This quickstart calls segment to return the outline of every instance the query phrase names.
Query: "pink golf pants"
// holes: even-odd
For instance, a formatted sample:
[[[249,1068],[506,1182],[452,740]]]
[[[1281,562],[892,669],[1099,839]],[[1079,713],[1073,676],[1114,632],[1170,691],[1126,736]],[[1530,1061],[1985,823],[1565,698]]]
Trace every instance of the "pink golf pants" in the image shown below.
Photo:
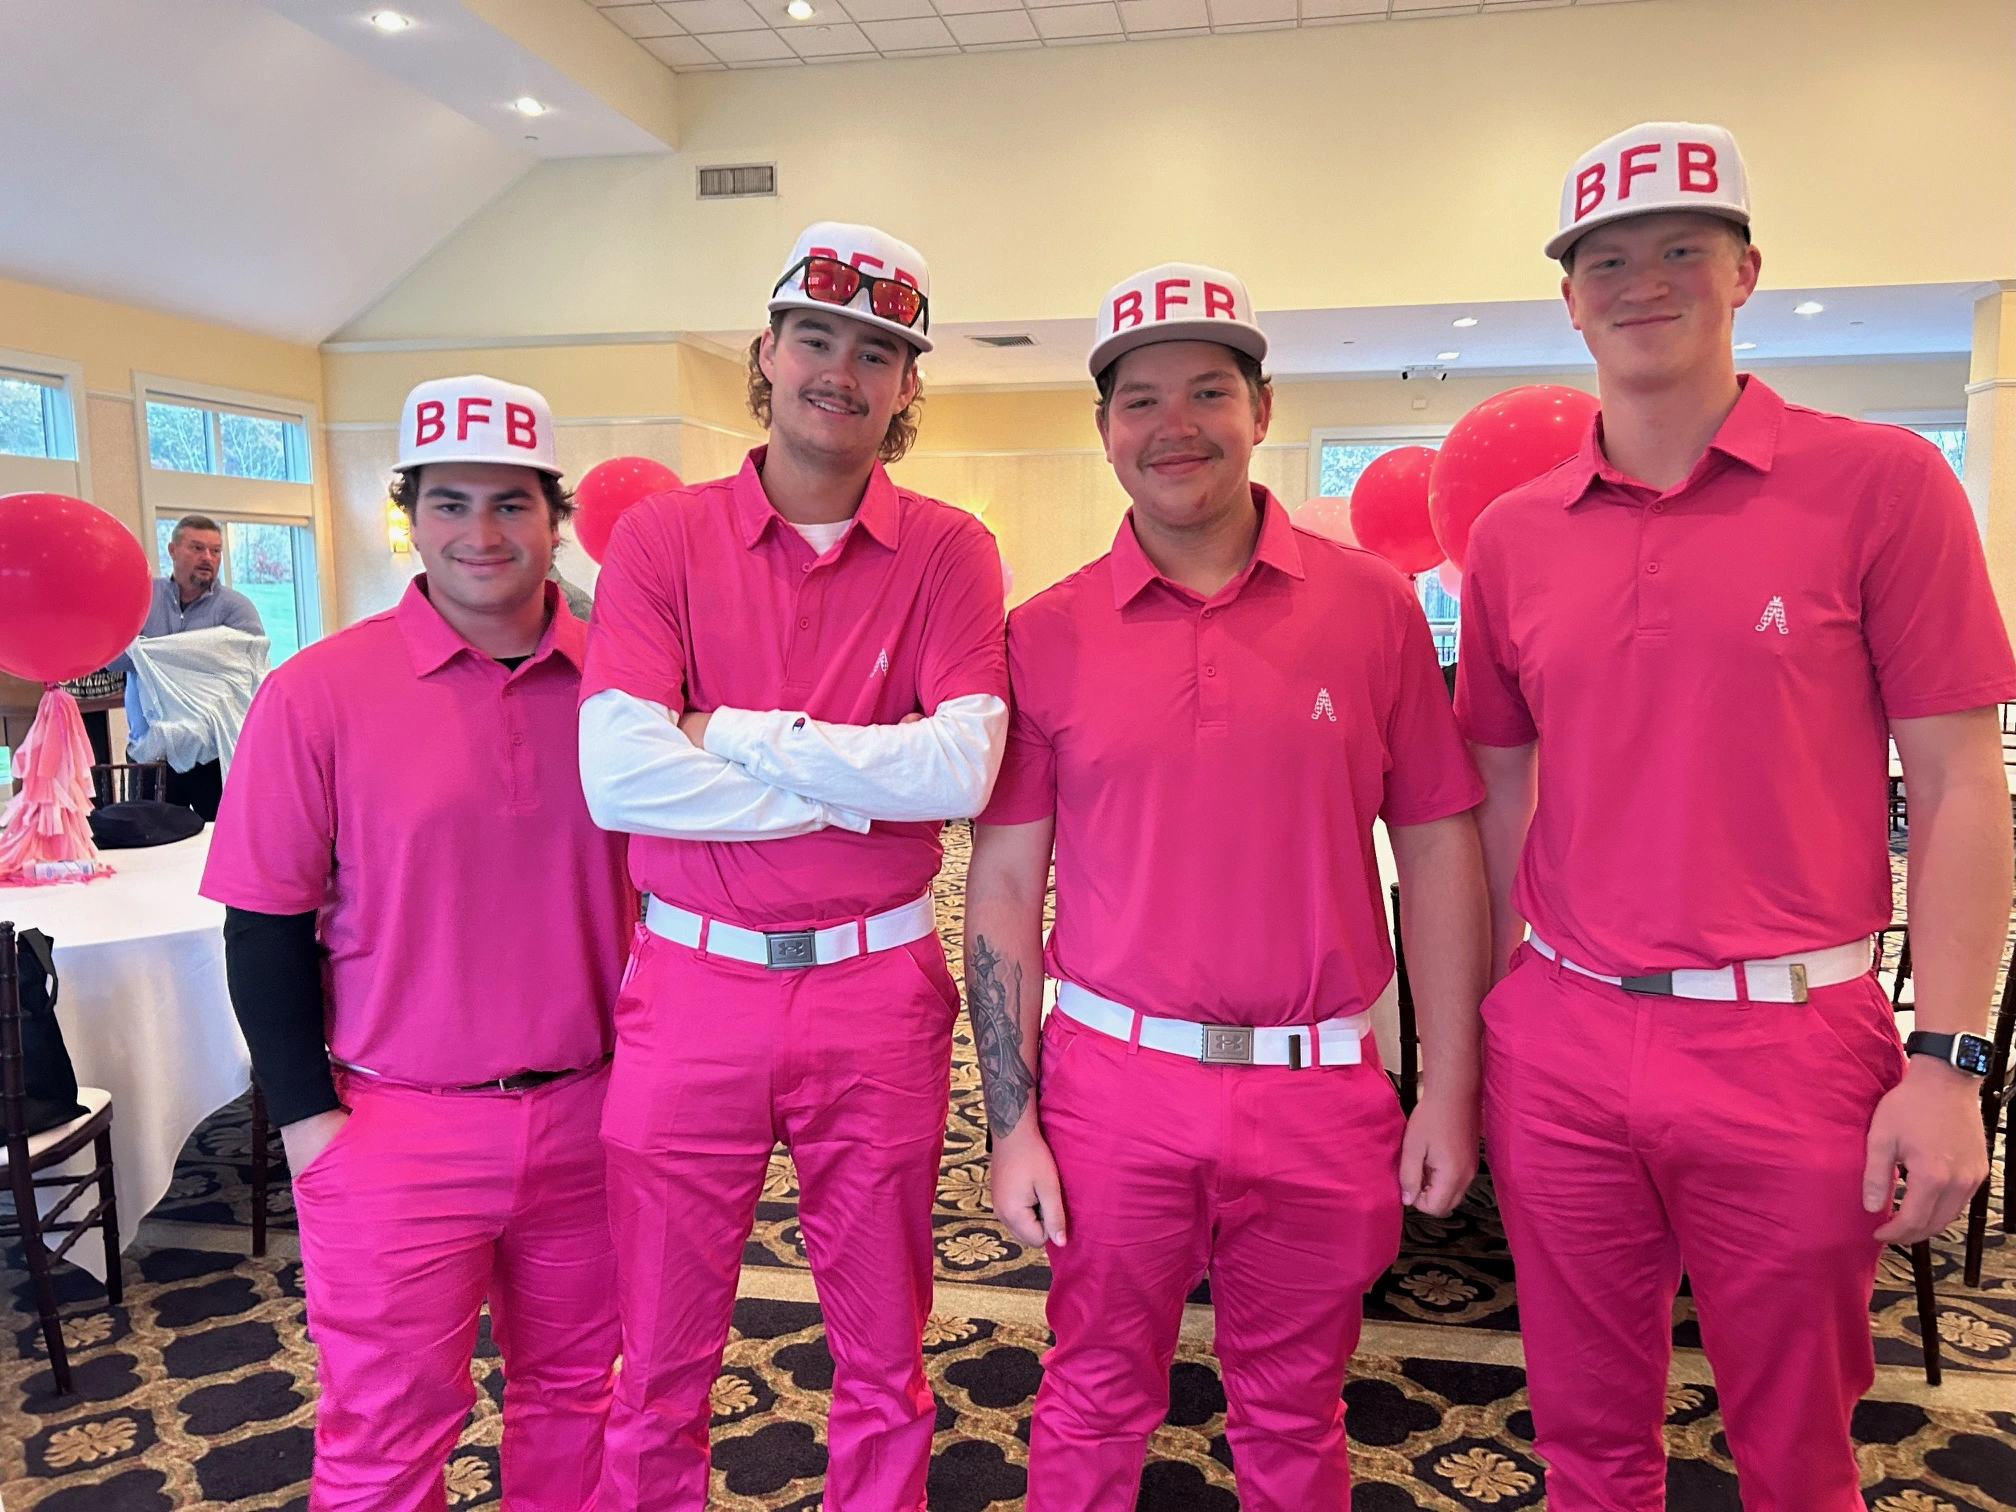
[[[1575,974],[1525,948],[1484,1004],[1486,1148],[1513,1253],[1538,1453],[1548,1462],[1547,1499],[1554,1512],[1652,1512],[1665,1504],[1663,1433],[1674,1295],[1686,1271],[1747,1512],[1855,1512],[1862,1507],[1849,1416],[1874,1374],[1869,1312],[1881,1220],[1860,1205],[1867,1130],[1877,1101],[1902,1078],[1904,1063],[1891,1009],[1873,976],[1813,990],[1806,1003],[1720,1002],[1639,995]]]
[[[443,1469],[476,1396],[469,1365],[485,1300],[504,1368],[502,1460],[503,1506],[513,1512],[583,1512],[594,1507],[618,1339],[598,1128],[608,1077],[606,1067],[518,1093],[433,1093],[342,1074],[337,1090],[352,1115],[328,1147],[294,1178],[310,1333],[319,1351],[319,1395],[311,1512],[432,1512],[445,1506]]]
[[[701,1512],[709,1498],[709,1391],[720,1369],[746,1242],[772,1150],[780,1140],[793,1154],[800,1188],[798,1217],[834,1362],[824,1503],[827,1512],[916,1512],[922,1509],[936,1409],[923,1369],[921,1338],[933,1290],[932,1206],[943,1145],[956,992],[936,936],[840,963],[777,971],[695,951],[642,931],[632,973],[615,1007],[618,1043],[603,1133],[608,1152],[611,1226],[616,1240],[624,1355],[604,1458],[602,1512]]]
[[[1044,1032],[1040,1122],[1059,1169],[1067,1217],[1067,1244],[1052,1247],[1047,1317],[1055,1336],[1031,1423],[1028,1512],[1131,1512],[1139,1490],[1147,1440],[1169,1409],[1169,1375],[1186,1295],[1208,1269],[1237,1482],[1245,1512],[1346,1512],[1351,1496],[1340,1390],[1361,1329],[1363,1295],[1397,1255],[1403,1214],[1396,1175],[1404,1118],[1369,1037],[1361,1065],[1306,1068],[1207,1065],[1126,1044],[1053,1013]]]

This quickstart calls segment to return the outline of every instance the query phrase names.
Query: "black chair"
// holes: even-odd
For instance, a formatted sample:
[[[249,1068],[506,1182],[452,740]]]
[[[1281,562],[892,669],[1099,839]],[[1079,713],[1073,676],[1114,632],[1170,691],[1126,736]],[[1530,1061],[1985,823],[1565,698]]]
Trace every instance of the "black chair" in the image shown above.
[[[1419,1049],[1414,1004],[1407,968],[1402,933],[1401,895],[1399,884],[1394,882],[1389,889],[1391,906],[1400,1064],[1397,1076],[1397,1089],[1403,1112],[1411,1115],[1417,1101]]]
[[[105,1251],[107,1296],[112,1307],[122,1304],[123,1292],[110,1129],[114,1115],[109,1092],[80,1086],[78,1100],[88,1111],[64,1125],[29,1135],[25,1060],[22,1046],[19,975],[14,924],[0,920],[0,1130],[5,1136],[5,1169],[14,1204],[11,1218],[0,1216],[0,1238],[21,1240],[58,1395],[72,1392],[71,1376],[51,1270],[94,1225],[101,1227]],[[88,1145],[94,1147],[95,1167],[80,1175],[37,1175],[68,1160]],[[65,1214],[95,1185],[98,1201],[88,1211],[66,1219]],[[46,1214],[39,1210],[38,1193],[52,1188],[62,1194]],[[65,1235],[52,1251],[44,1240],[55,1233]]]
[[[2016,1156],[2005,1127],[2016,1127],[2016,1116],[2011,1116],[2012,1096],[2016,1096],[2016,1080],[2011,1077],[2012,1039],[2016,1039],[2016,960],[2011,961],[1992,1031],[1991,1065],[1981,1090],[1984,1132],[1991,1161],[1990,1173],[1970,1202],[1966,1229],[1963,1272],[1966,1285],[1978,1288],[1981,1284],[1990,1199],[1993,1182],[1992,1159],[1998,1134],[2004,1137],[2004,1208],[2001,1225],[2003,1233],[2016,1233]]]
[[[117,802],[142,801],[166,802],[168,763],[162,761],[147,763],[118,763],[94,766],[90,768],[96,806],[102,806]]]

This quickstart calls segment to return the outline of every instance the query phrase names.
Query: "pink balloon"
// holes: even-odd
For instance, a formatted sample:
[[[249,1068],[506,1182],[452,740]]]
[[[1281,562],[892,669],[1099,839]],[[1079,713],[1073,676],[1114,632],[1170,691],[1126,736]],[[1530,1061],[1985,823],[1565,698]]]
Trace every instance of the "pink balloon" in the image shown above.
[[[28,492],[0,497],[0,668],[29,681],[51,683],[73,679],[100,669],[131,642],[145,622],[152,588],[147,556],[136,537],[112,515],[81,499],[54,493]]]
[[[1386,559],[1400,571],[1411,576],[1436,565],[1445,555],[1430,524],[1428,499],[1430,470],[1436,455],[1435,449],[1419,445],[1398,447],[1381,454],[1366,467],[1353,488],[1350,503],[1350,520],[1361,544]]]
[[[1460,600],[1461,592],[1461,571],[1453,562],[1445,561],[1437,569],[1438,580],[1444,592]]]
[[[1289,512],[1293,524],[1337,542],[1354,546],[1360,544],[1353,527],[1349,499],[1333,496],[1315,496]]]
[[[1429,511],[1436,538],[1459,569],[1466,564],[1468,539],[1475,520],[1497,497],[1551,470],[1578,450],[1599,408],[1597,399],[1584,391],[1560,385],[1528,385],[1507,390],[1475,406],[1458,421],[1443,442],[1430,472]]]

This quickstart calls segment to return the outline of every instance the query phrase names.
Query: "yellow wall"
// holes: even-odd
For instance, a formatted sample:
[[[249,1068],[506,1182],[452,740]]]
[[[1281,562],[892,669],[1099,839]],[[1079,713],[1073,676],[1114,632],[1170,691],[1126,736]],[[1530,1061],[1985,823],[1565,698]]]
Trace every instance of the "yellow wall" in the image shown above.
[[[933,263],[935,310],[944,322],[1084,317],[1116,276],[1176,256],[1239,270],[1263,310],[1553,298],[1556,273],[1541,256],[1565,167],[1592,142],[1647,116],[1719,120],[1745,144],[1773,288],[1961,282],[2016,275],[2016,131],[2012,127],[2016,10],[2007,0],[1944,0],[1932,7],[1860,0],[1655,0],[1644,4],[1576,7],[1146,43],[685,76],[680,152],[666,157],[545,162],[487,208],[343,334],[379,338],[747,329],[758,323],[766,281],[805,222],[828,217],[873,221],[917,244]],[[694,198],[696,164],[776,160],[779,196],[703,205]]]

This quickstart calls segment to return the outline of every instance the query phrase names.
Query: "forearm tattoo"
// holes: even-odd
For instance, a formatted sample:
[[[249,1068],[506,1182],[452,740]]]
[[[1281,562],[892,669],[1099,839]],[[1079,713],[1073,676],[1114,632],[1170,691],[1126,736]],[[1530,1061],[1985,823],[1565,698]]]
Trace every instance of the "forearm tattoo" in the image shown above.
[[[1006,960],[982,936],[974,936],[968,955],[967,976],[968,1002],[989,1125],[996,1138],[1013,1131],[1028,1104],[1035,1078],[1021,1051],[1020,1002],[1022,967]]]

